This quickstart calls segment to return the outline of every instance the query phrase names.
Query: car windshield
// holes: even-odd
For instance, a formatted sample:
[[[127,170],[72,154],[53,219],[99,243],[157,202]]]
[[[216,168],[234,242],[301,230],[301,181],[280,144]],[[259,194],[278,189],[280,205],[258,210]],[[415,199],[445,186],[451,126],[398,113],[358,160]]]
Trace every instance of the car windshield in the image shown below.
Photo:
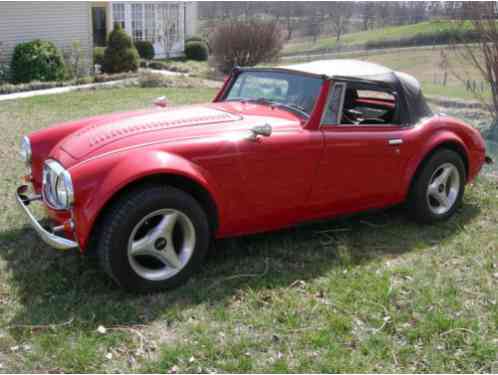
[[[293,73],[272,71],[246,71],[239,74],[225,97],[225,101],[251,101],[280,107],[307,117],[311,114],[316,100],[319,94],[323,79],[297,73]]]

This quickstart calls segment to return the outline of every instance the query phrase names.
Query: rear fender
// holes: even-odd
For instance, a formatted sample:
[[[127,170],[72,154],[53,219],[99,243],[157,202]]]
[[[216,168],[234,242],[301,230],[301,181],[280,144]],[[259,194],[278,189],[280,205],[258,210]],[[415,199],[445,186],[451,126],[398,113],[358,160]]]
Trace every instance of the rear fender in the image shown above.
[[[208,192],[217,206],[219,217],[222,217],[219,191],[210,177],[208,172],[197,165],[177,155],[157,150],[145,152],[141,150],[137,152],[131,152],[111,166],[103,165],[99,167],[107,170],[103,176],[95,175],[94,180],[98,180],[92,188],[86,187],[86,191],[75,192],[76,202],[74,213],[76,224],[76,235],[81,248],[86,249],[92,228],[101,212],[115,195],[125,187],[149,176],[160,175],[174,175],[186,178],[198,184]],[[91,173],[87,172],[81,178],[81,185],[76,180],[74,186],[84,186],[84,179],[91,179]]]
[[[408,194],[412,181],[416,174],[419,168],[432,152],[438,148],[446,144],[451,144],[456,146],[464,153],[468,161],[469,151],[462,139],[452,132],[447,130],[441,130],[432,135],[429,141],[425,141],[422,149],[413,156],[408,162],[405,172],[403,183],[405,196]]]

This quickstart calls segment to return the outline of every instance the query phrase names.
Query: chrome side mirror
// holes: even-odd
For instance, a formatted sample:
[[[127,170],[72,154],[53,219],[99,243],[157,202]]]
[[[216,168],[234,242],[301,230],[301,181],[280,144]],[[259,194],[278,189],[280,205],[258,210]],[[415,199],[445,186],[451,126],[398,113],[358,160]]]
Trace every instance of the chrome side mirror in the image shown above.
[[[163,108],[168,106],[170,104],[165,96],[163,96],[156,98],[153,103],[155,104],[154,105],[158,106]]]
[[[260,126],[255,126],[250,129],[251,133],[249,139],[254,141],[257,140],[258,136],[260,136],[269,137],[272,133],[272,129],[271,125],[267,124]]]

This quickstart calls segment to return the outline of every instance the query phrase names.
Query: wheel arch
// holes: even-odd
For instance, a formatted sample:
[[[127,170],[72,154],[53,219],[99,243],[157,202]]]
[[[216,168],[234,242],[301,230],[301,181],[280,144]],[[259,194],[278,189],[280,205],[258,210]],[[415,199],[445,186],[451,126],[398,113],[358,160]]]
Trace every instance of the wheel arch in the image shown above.
[[[149,186],[166,185],[176,188],[185,192],[192,196],[200,205],[204,210],[208,218],[208,223],[212,234],[215,233],[219,225],[220,215],[218,206],[214,198],[210,192],[195,179],[178,174],[168,172],[163,173],[156,173],[140,177],[123,186],[114,193],[103,205],[99,211],[92,225],[89,233],[87,250],[91,252],[94,247],[93,243],[98,240],[98,234],[101,222],[112,205],[120,199],[135,190]]]
[[[158,184],[169,185],[188,193],[200,204],[208,216],[209,224],[214,235],[220,225],[224,207],[221,193],[209,172],[197,164],[178,155],[156,150],[145,152],[131,152],[123,157],[118,157],[107,164],[102,163],[97,167],[93,164],[88,163],[85,169],[81,168],[77,174],[80,181],[92,181],[91,185],[79,192],[80,200],[74,212],[76,223],[76,232],[82,252],[91,246],[99,227],[99,222],[109,207],[118,199],[132,190],[148,184]],[[106,169],[102,175],[95,176],[95,169],[101,170]],[[83,182],[78,186],[84,186]]]
[[[405,193],[406,191],[407,196],[410,192],[414,183],[428,161],[436,152],[445,149],[454,151],[461,157],[465,168],[465,179],[467,180],[469,173],[469,156],[468,151],[465,145],[458,137],[455,136],[450,138],[445,139],[433,143],[423,155],[409,170],[408,177],[405,184],[406,188]]]

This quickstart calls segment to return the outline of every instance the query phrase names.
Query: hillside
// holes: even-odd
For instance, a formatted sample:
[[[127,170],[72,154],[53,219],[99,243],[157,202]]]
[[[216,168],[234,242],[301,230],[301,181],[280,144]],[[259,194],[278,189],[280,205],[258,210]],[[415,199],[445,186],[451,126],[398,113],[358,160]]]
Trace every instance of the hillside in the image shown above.
[[[396,40],[412,38],[416,36],[425,35],[430,35],[436,37],[440,34],[447,34],[455,30],[455,24],[450,21],[429,21],[414,24],[373,29],[371,30],[346,34],[341,39],[341,45],[346,46],[358,45],[375,42]],[[337,46],[335,36],[324,36],[318,38],[315,44],[310,38],[296,39],[292,40],[284,46],[283,54],[319,52],[325,49],[331,49]],[[459,29],[460,32],[470,29],[470,23],[466,22]]]

